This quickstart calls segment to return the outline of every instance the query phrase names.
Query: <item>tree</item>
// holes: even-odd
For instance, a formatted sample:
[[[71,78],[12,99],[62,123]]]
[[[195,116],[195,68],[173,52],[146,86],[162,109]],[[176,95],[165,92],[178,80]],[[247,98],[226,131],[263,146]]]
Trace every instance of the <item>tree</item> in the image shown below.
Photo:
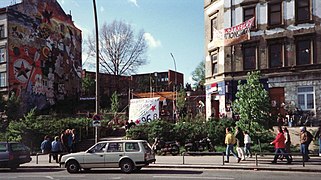
[[[119,102],[117,92],[115,92],[112,94],[111,101],[111,112],[115,115],[117,114],[119,107]]]
[[[178,91],[177,101],[176,99],[176,104],[178,111],[180,115],[182,115],[186,112],[183,112],[185,106],[186,100],[186,93],[184,89],[185,88],[181,88],[179,92]]]
[[[95,83],[94,79],[90,78],[92,77],[87,76],[83,78],[82,81],[82,89],[86,96],[87,95],[93,95],[95,92]]]
[[[100,30],[99,39],[100,48],[99,53],[100,51],[99,57],[101,66],[103,71],[109,74],[118,75],[128,75],[136,72],[139,67],[147,63],[146,57],[147,45],[142,29],[134,38],[134,31],[130,25],[120,21],[114,21],[110,24],[104,23]],[[87,44],[88,46],[88,54],[93,57],[96,57],[96,51],[95,36],[89,36]]]
[[[196,86],[194,87],[203,86],[205,82],[205,62],[203,61],[201,61],[194,71],[192,73],[192,80],[196,82],[192,85]]]
[[[248,73],[247,83],[242,84],[240,80],[237,94],[236,95],[237,98],[233,104],[233,109],[240,115],[240,119],[237,124],[243,129],[253,133],[258,132],[263,132],[266,128],[270,128],[269,118],[270,106],[268,93],[260,82],[260,71],[255,71],[257,72]]]

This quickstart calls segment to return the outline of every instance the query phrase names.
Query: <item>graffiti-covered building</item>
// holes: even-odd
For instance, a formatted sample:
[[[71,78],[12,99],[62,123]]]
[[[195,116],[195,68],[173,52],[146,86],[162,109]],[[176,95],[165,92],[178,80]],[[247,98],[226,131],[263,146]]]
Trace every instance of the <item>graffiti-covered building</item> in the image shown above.
[[[313,118],[320,119],[321,115],[321,100],[320,98],[321,88],[321,12],[320,8],[321,4],[321,0],[240,0],[236,1],[232,0],[204,0],[205,38],[206,72],[206,112],[208,117],[216,113],[231,115],[239,80],[245,81],[248,72],[260,70],[262,74],[261,82],[269,92],[272,109],[272,113],[291,114],[293,110],[286,109],[285,107],[295,107],[313,116]],[[245,34],[249,34],[248,39],[240,41],[240,37]],[[253,20],[252,26],[247,29],[246,23]],[[220,38],[226,43],[218,44],[216,42]],[[234,44],[226,40],[234,40]]]
[[[68,98],[77,98],[80,90],[81,70],[81,45],[82,43],[81,32],[74,24],[71,15],[66,14],[56,0],[24,0],[20,3],[0,8],[0,91],[2,95],[7,96],[13,92],[21,98],[22,103],[27,110],[33,107],[41,109],[53,105],[58,101]]]

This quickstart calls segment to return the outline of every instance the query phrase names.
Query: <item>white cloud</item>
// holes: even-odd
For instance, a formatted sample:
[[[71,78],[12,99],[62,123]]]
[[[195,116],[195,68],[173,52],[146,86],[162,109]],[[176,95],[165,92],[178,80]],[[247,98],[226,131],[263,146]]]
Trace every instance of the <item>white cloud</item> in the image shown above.
[[[104,7],[102,5],[100,8],[101,13],[102,12],[104,12]]]
[[[153,34],[148,33],[144,33],[144,37],[147,42],[147,45],[148,43],[149,47],[154,48],[159,47],[161,46],[161,42],[160,41],[155,39],[152,35]]]
[[[137,1],[138,0],[127,0],[131,3],[132,3],[137,7],[139,7]]]

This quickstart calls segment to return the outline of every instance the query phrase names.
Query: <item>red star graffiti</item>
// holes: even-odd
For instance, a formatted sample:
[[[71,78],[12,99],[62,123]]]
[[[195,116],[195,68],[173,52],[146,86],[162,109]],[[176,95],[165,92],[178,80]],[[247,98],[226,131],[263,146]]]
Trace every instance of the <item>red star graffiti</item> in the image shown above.
[[[156,105],[155,105],[153,106],[152,106],[150,110],[153,111],[157,110],[156,109]]]
[[[135,122],[136,124],[140,124],[140,120],[138,118]]]

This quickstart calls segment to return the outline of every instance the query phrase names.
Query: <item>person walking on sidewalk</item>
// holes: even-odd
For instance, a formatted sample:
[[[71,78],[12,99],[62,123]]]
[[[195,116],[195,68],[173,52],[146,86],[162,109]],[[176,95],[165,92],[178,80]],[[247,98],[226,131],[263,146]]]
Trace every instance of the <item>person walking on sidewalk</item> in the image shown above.
[[[252,142],[250,137],[247,131],[244,131],[244,145],[245,143],[244,151],[247,157],[248,157],[252,158],[251,145]]]
[[[315,140],[318,140],[319,146],[319,156],[321,156],[321,124],[320,124],[316,133],[314,137]]]
[[[305,126],[301,126],[303,127],[300,127],[300,151],[303,157],[304,162],[305,161],[308,161],[309,157],[309,152],[308,147],[311,141],[312,141],[308,134],[308,133]]]
[[[284,131],[285,141],[285,150],[291,160],[292,160],[291,151],[290,147],[291,145],[291,141],[290,134],[287,128],[285,127],[284,126],[283,133]]]
[[[279,155],[283,155],[287,160],[287,164],[291,164],[291,160],[287,154],[285,152],[285,139],[282,128],[280,127],[278,127],[278,133],[274,141],[269,144],[274,144],[275,146],[275,153],[274,160],[271,162],[274,164],[278,163],[277,162],[277,158],[278,160]]]
[[[236,142],[235,137],[232,133],[232,129],[229,127],[227,127],[226,130],[225,142],[226,146],[226,161],[224,162],[229,163],[229,157],[231,152],[233,156],[237,158],[237,162],[239,163],[241,159],[241,158],[238,157],[235,153],[233,147],[234,149],[234,145]]]
[[[59,136],[57,136],[54,138],[54,142],[53,140],[51,146],[52,144],[52,147],[51,152],[53,157],[53,161],[54,160],[58,163],[59,163],[58,154],[61,153],[62,153],[62,144],[61,144]]]
[[[244,145],[244,136],[243,132],[240,127],[236,127],[235,137],[236,139],[236,145],[237,143],[236,149],[238,154],[238,158],[239,156],[243,162],[245,160]]]
[[[44,139],[41,144],[41,149],[43,154],[47,154],[51,152],[51,147],[52,149],[51,145],[50,138],[47,134],[44,138]]]

